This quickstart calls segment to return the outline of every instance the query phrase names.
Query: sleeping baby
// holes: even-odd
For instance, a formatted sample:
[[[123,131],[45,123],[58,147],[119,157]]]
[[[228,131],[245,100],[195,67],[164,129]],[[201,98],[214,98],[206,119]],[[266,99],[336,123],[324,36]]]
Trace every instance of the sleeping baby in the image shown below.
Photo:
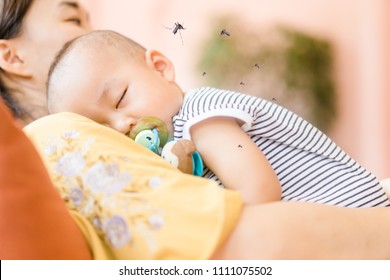
[[[82,36],[66,44],[56,58],[50,69],[48,81],[48,104],[50,113],[67,112],[74,112],[116,130],[125,135],[130,135],[137,123],[142,117],[149,116],[160,119],[166,124],[169,136],[176,140],[187,139],[194,143],[205,164],[202,176],[217,181],[220,186],[239,191],[245,204],[255,204],[280,200],[309,202],[347,207],[388,207],[390,202],[378,179],[353,159],[326,135],[296,114],[272,102],[256,97],[232,91],[208,87],[197,88],[184,93],[176,83],[174,67],[171,61],[159,51],[147,49],[130,39],[112,31],[95,31]]]

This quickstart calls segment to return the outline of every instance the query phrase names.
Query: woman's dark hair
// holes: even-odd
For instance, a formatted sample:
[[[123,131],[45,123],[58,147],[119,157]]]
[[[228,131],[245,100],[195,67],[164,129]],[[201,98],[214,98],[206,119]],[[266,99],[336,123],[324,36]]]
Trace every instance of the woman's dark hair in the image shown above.
[[[0,15],[1,13],[0,22],[0,39],[9,39],[17,37],[20,34],[24,19],[33,1],[34,0],[0,0],[2,2],[0,5]],[[6,104],[11,110],[16,118],[23,119],[28,113],[20,107],[20,106],[12,97],[9,91],[4,84],[1,78],[1,74],[3,73],[3,69],[0,68],[0,97],[2,97]]]

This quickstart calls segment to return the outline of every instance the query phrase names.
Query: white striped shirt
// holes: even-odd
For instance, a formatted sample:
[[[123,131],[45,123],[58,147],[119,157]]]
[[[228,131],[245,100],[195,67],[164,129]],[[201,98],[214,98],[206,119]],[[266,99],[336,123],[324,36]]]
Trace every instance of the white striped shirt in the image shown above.
[[[376,177],[365,169],[349,156],[326,135],[309,123],[292,112],[276,104],[260,98],[235,92],[207,87],[192,90],[186,93],[182,108],[173,119],[175,139],[191,139],[189,132],[192,125],[210,117],[221,116],[233,117],[244,122],[242,128],[261,150],[274,169],[282,187],[282,199],[289,201],[304,201],[348,207],[364,207],[389,206],[390,202]],[[211,170],[206,167],[202,176],[215,180],[222,186],[220,181]]]

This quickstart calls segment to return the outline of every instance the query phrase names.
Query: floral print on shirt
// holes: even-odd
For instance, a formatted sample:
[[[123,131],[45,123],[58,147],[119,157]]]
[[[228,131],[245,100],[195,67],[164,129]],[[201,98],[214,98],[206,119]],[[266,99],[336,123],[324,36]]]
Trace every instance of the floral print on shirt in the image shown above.
[[[165,224],[164,211],[157,209],[142,196],[139,192],[152,191],[163,184],[163,178],[156,176],[150,178],[143,184],[144,180],[136,181],[129,168],[123,168],[131,159],[124,157],[115,157],[108,154],[100,153],[96,155],[92,153],[91,145],[95,143],[95,138],[91,137],[84,139],[79,131],[67,131],[60,137],[50,137],[46,138],[43,151],[52,164],[52,174],[62,197],[67,204],[69,209],[75,210],[87,218],[106,242],[116,250],[128,245],[137,247],[135,239],[143,241],[151,254],[158,248],[153,233],[161,229]],[[137,237],[132,232],[138,232]]]

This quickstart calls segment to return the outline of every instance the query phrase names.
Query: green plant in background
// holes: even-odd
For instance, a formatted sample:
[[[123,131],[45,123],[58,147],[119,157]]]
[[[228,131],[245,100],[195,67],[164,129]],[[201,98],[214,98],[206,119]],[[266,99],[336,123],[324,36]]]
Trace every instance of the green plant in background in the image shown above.
[[[332,78],[332,52],[331,45],[326,41],[293,29],[285,27],[277,27],[269,31],[250,30],[237,23],[238,21],[231,18],[221,18],[214,23],[215,28],[211,30],[210,35],[202,47],[197,70],[206,73],[207,85],[235,90],[268,99],[290,109],[311,122],[325,132],[329,128],[336,115],[336,97],[334,84]],[[230,36],[220,34],[221,30],[226,27],[230,32]]]

